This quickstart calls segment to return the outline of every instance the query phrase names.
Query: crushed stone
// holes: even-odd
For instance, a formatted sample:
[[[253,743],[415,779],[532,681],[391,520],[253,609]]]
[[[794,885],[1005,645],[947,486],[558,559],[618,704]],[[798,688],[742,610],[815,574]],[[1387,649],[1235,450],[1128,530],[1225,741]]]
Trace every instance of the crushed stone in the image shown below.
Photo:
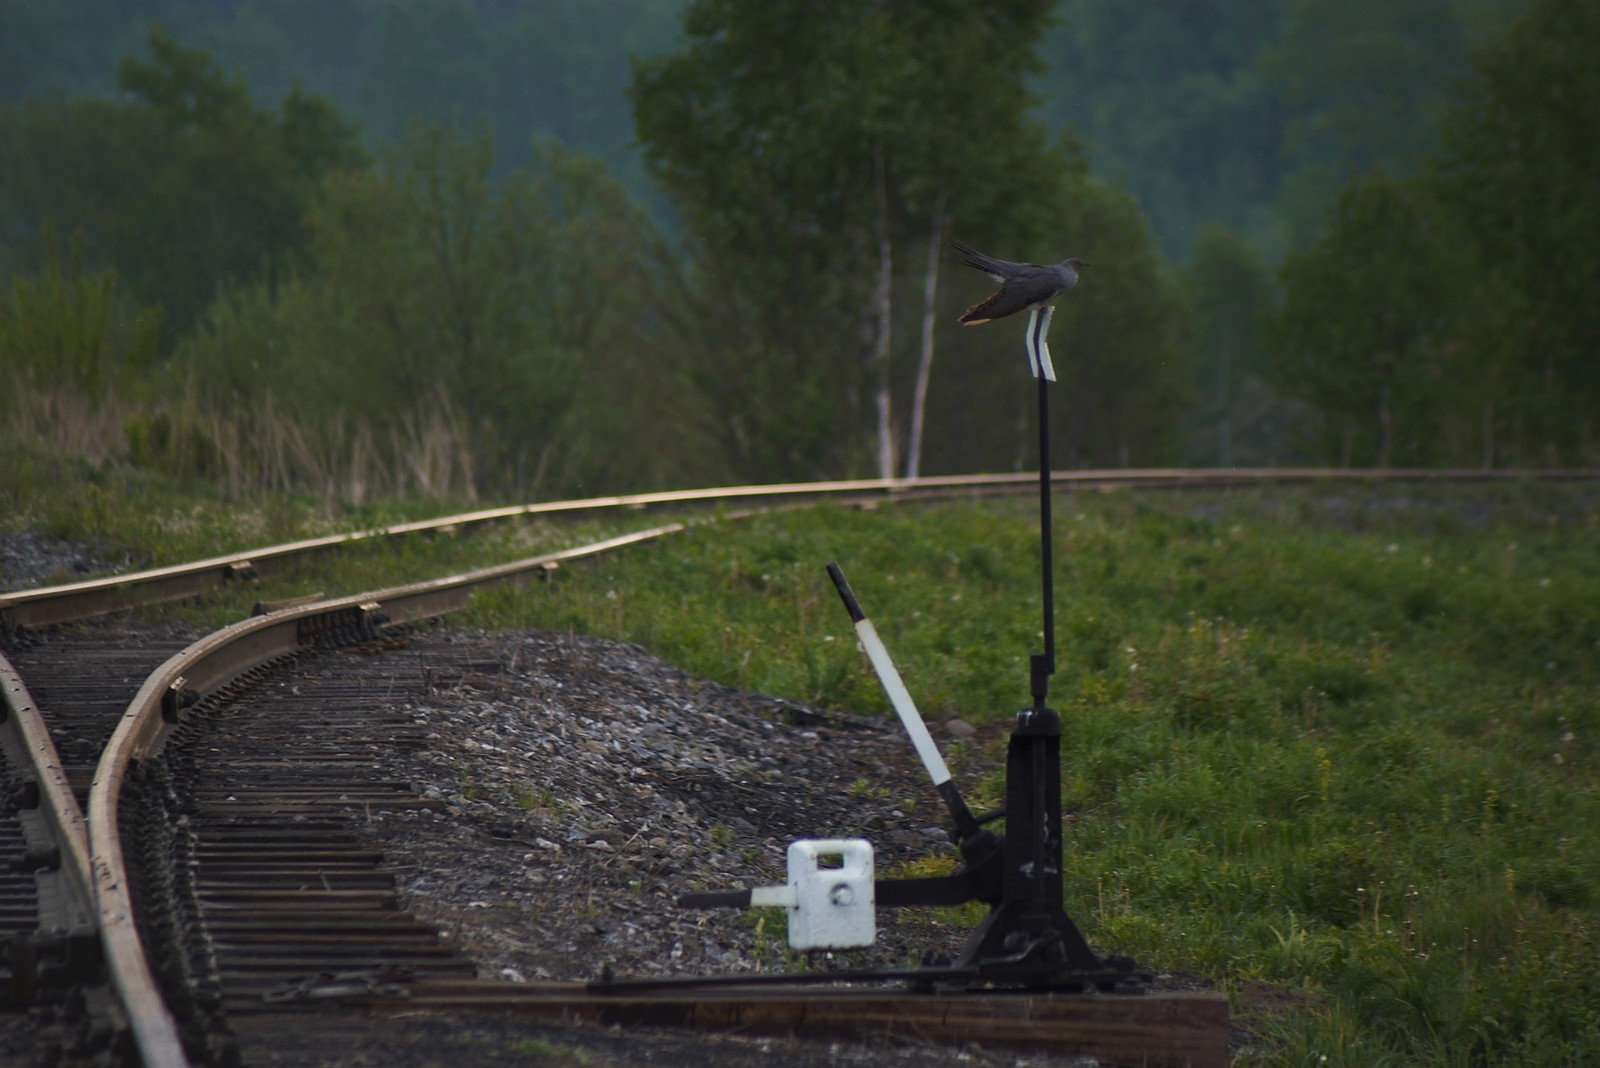
[[[513,980],[594,980],[605,965],[618,975],[720,974],[805,967],[903,967],[959,954],[969,928],[934,910],[880,910],[878,943],[871,949],[799,957],[788,950],[781,910],[684,910],[674,904],[683,893],[785,883],[785,849],[796,838],[862,837],[872,841],[879,875],[955,866],[941,803],[896,722],[856,716],[742,692],[690,676],[631,645],[549,633],[469,634],[435,631],[416,634],[396,657],[398,706],[428,728],[429,747],[390,751],[383,770],[442,807],[372,812],[366,829],[396,872],[409,909],[433,921],[480,965],[481,977]],[[938,728],[959,780],[971,782],[988,764],[979,737]]]

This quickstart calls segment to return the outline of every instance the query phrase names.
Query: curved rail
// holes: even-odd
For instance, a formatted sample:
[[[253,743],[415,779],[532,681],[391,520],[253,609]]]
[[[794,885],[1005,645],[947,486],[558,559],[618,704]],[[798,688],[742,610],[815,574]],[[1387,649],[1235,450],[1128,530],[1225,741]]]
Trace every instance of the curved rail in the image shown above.
[[[599,497],[508,506],[256,548],[177,565],[37,589],[0,592],[0,627],[38,627],[99,616],[139,605],[196,596],[225,582],[250,577],[314,554],[377,539],[432,532],[532,516],[763,499],[838,497],[852,494],[897,497],[973,492],[1026,492],[1038,484],[1036,471],[897,479],[875,479],[739,486]],[[1600,471],[1576,470],[1245,468],[1187,469],[1070,470],[1051,473],[1056,487],[1206,486],[1317,481],[1480,481],[1576,479],[1600,477]]]
[[[146,680],[121,720],[97,768],[89,797],[89,859],[108,973],[127,1013],[134,1038],[147,1068],[179,1068],[189,1063],[176,1023],[160,991],[139,936],[118,823],[119,798],[131,767],[158,752],[185,705],[256,667],[312,645],[320,635],[336,629],[370,630],[374,623],[415,621],[462,608],[472,591],[526,579],[568,561],[636,544],[682,530],[682,524],[672,524],[583,546],[447,578],[281,610],[237,623],[211,634],[171,658]]]

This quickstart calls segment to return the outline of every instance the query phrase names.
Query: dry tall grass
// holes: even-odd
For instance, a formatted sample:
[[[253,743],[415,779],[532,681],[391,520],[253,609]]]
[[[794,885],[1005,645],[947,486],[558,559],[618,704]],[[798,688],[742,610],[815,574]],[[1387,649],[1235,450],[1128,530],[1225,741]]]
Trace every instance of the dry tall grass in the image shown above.
[[[16,385],[0,412],[0,427],[7,438],[36,451],[79,458],[97,465],[128,458],[128,446],[124,425],[137,409],[112,394],[94,398],[77,391],[56,385],[40,387]]]
[[[112,393],[97,398],[57,385],[42,387],[23,385],[15,389],[0,412],[0,434],[10,444],[35,453],[81,460],[96,467],[127,462],[175,476],[211,481],[232,498],[254,491],[303,491],[352,508],[379,498],[410,497],[443,501],[477,500],[479,469],[466,428],[448,400],[438,397],[380,427],[346,416],[311,423],[292,418],[268,393],[247,406],[231,410],[201,407],[187,399],[142,402]]]

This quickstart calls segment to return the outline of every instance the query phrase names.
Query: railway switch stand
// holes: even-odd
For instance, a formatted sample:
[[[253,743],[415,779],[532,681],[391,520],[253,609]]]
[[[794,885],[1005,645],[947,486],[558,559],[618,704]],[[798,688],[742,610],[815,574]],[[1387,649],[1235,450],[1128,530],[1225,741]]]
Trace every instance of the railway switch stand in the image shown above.
[[[909,879],[870,879],[870,846],[866,846],[866,868],[848,866],[855,884],[831,900],[827,895],[845,884],[824,879],[807,892],[799,880],[834,873],[814,867],[818,849],[840,847],[841,842],[795,842],[789,849],[789,886],[689,894],[678,899],[682,907],[705,908],[783,905],[790,909],[790,941],[795,948],[842,948],[870,943],[870,927],[863,922],[844,933],[816,920],[842,919],[850,909],[864,910],[862,889],[869,884],[872,907],[949,906],[977,900],[990,907],[954,965],[895,971],[829,972],[765,977],[773,982],[904,981],[919,989],[960,990],[986,987],[1138,993],[1153,977],[1125,957],[1098,955],[1064,909],[1060,750],[1062,727],[1059,714],[1048,706],[1049,679],[1056,671],[1049,448],[1048,376],[1038,375],[1041,555],[1044,651],[1029,658],[1031,706],[1017,713],[1007,748],[1004,808],[979,818],[969,809],[887,651],[836,562],[827,568],[865,651],[951,819],[951,837],[961,856],[961,866],[950,875]],[[749,982],[741,980],[687,979],[681,983]],[[1004,829],[998,833],[987,825],[1002,820]]]

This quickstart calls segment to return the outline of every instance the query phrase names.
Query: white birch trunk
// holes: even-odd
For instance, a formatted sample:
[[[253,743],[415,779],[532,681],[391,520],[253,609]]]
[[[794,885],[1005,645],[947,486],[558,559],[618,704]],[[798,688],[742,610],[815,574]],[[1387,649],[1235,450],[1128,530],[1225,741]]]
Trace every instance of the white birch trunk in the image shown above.
[[[878,440],[878,476],[883,479],[892,478],[894,469],[894,447],[892,427],[890,363],[892,319],[892,250],[888,200],[881,145],[876,155],[876,177],[878,205],[880,218],[879,273],[876,295],[878,327],[874,358],[877,379],[875,400]]]
[[[933,213],[932,225],[930,229],[923,301],[919,361],[911,417],[910,435],[907,449],[906,478],[914,479],[920,476],[920,463],[923,444],[926,402],[934,352],[934,331],[942,230],[944,198],[942,194]]]

